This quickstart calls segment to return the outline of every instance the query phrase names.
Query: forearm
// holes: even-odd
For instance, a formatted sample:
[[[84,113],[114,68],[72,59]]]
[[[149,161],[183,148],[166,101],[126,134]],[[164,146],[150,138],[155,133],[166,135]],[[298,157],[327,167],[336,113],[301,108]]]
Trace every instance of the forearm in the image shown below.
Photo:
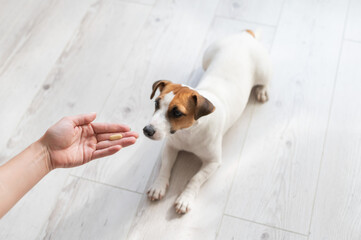
[[[7,213],[10,208],[19,200],[50,171],[48,160],[48,153],[46,148],[37,140],[22,152],[0,167],[0,218]]]

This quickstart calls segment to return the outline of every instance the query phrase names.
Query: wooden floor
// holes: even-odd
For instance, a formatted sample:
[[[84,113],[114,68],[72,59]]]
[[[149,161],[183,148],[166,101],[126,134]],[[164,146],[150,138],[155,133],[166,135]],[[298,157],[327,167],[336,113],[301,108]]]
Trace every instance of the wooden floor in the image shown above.
[[[149,100],[152,82],[162,78],[195,86],[202,75],[201,58],[206,47],[216,39],[248,28],[262,30],[262,40],[270,51],[275,69],[270,90],[270,101],[263,105],[251,100],[242,117],[226,135],[223,144],[223,165],[201,189],[193,210],[185,216],[178,216],[173,209],[174,201],[189,179],[200,167],[199,159],[188,153],[181,153],[175,166],[166,198],[153,204],[147,200],[145,193],[159,170],[159,158],[162,142],[155,142],[141,136],[136,145],[122,150],[116,155],[73,169],[57,169],[47,176],[20,201],[0,222],[0,239],[12,240],[51,239],[169,239],[310,240],[361,240],[361,6],[361,0],[119,0],[0,0],[0,164],[5,162],[43,134],[48,127],[63,116],[93,111],[99,112],[97,121],[119,122],[127,124],[140,133],[152,115],[154,103]]]

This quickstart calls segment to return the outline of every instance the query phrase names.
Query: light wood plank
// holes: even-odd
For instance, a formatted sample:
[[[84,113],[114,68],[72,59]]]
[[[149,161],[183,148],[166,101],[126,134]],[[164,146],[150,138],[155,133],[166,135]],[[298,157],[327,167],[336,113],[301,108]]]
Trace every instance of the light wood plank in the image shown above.
[[[243,240],[287,240],[307,240],[307,236],[300,235],[298,234],[276,229],[254,223],[248,222],[228,216],[223,217],[222,226],[218,235],[217,239],[222,240],[222,239]]]
[[[161,0],[154,7],[140,36],[127,60],[127,64],[122,68],[119,78],[100,115],[100,119],[110,121],[123,122],[128,124],[141,135],[136,144],[117,155],[110,157],[108,161],[98,161],[83,167],[72,173],[76,175],[143,193],[146,185],[155,163],[157,161],[162,142],[156,142],[145,138],[142,132],[143,127],[148,124],[154,111],[154,102],[149,99],[153,82],[160,79],[168,79],[180,83],[187,82],[192,71],[196,60],[213,18],[218,0],[209,1],[205,4],[199,0],[175,1]]]
[[[241,20],[246,21],[274,26],[276,26],[278,22],[279,17],[281,13],[284,0],[275,0],[271,1],[265,0],[254,0],[250,1],[244,0],[221,0],[220,6],[219,6],[217,14],[219,16],[227,17]]]
[[[348,16],[348,19],[346,27],[345,38],[351,40],[357,41],[361,41],[361,1],[357,0],[350,0],[350,4]]]
[[[343,34],[343,28],[348,5],[343,0],[321,1],[286,1],[274,42],[272,53],[275,74],[271,82],[270,99],[266,106],[255,110],[242,156],[240,164],[226,211],[227,214],[300,233],[307,234],[310,220],[322,150],[328,117],[328,113]]]
[[[190,178],[196,173],[200,166],[200,162],[195,156],[188,153],[181,153],[178,157],[171,179],[170,186],[165,198],[156,203],[149,201],[145,195],[142,199],[138,213],[128,237],[130,239],[215,239],[220,223],[236,168],[239,160],[239,156],[246,136],[253,109],[262,106],[254,103],[252,96],[251,102],[238,122],[229,131],[225,137],[223,144],[223,164],[217,171],[205,184],[201,189],[193,210],[184,216],[180,217],[176,213],[173,205],[176,198],[184,188]],[[221,18],[217,18],[213,24],[202,48],[205,49],[212,42],[220,38],[247,28],[257,28],[261,26]],[[273,38],[273,28],[261,27],[264,34],[265,45],[270,46]],[[153,182],[159,170],[159,161],[147,185]],[[201,57],[196,61],[201,65]],[[191,77],[194,82],[197,74]]]
[[[56,170],[45,177],[20,200],[4,217],[0,219],[0,239],[13,240],[23,240],[40,239],[36,237],[40,234],[42,228],[47,222],[49,215],[53,210],[59,193],[62,189],[68,175],[67,171],[61,170]]]
[[[143,4],[147,5],[152,6],[155,4],[156,0],[120,0],[118,1],[122,1],[126,3],[136,3]]]
[[[43,15],[47,15],[46,12],[52,9],[55,1],[44,1],[38,0],[26,1],[24,0],[14,1],[0,0],[0,32],[2,33],[0,36],[0,69],[3,70],[7,62],[11,62],[11,58],[21,49],[31,35],[29,32],[41,22],[45,20]]]
[[[75,2],[70,0],[60,1],[24,1],[6,1],[0,8],[0,30],[1,34],[0,39],[0,101],[3,105],[0,109],[0,122],[1,128],[0,149],[4,148],[14,130],[34,97],[41,88],[44,81],[68,42],[80,23],[87,10],[95,1],[80,0]],[[4,162],[8,156],[2,151],[0,151],[0,162]]]
[[[360,175],[361,171],[361,110],[360,112],[361,101],[359,94],[361,91],[361,71],[359,63],[361,62],[361,43],[354,43],[345,41],[344,45],[339,68],[330,120],[324,152],[323,161],[311,229],[310,240],[326,239],[330,240],[334,239],[355,240],[361,239],[361,179]]]
[[[87,181],[79,178],[69,177],[69,178],[58,198],[56,205],[53,210],[43,231],[38,237],[38,239],[95,239],[125,239],[127,233],[131,223],[130,219],[134,216],[141,196],[139,194],[126,191],[101,184]]]

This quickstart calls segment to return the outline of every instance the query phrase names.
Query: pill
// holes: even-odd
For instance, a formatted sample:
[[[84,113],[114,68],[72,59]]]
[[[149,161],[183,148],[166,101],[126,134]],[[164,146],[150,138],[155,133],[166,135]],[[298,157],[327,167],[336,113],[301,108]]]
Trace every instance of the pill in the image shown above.
[[[115,135],[111,135],[109,138],[111,141],[121,139],[123,137],[122,134],[113,134]]]

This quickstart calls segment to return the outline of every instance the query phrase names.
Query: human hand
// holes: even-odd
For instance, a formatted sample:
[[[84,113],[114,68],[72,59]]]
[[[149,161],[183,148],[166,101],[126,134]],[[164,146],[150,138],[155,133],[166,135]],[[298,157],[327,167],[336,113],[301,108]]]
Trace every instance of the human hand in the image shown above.
[[[86,163],[94,159],[111,155],[117,152],[122,148],[134,144],[138,135],[136,132],[131,132],[129,127],[125,125],[112,123],[92,123],[96,117],[96,113],[90,113],[92,114],[87,114],[65,117],[48,129],[44,135],[39,141],[44,146],[48,153],[47,162],[50,171],[56,168],[65,168],[78,166]],[[123,138],[115,141],[109,141],[110,136],[118,133],[122,134]]]

